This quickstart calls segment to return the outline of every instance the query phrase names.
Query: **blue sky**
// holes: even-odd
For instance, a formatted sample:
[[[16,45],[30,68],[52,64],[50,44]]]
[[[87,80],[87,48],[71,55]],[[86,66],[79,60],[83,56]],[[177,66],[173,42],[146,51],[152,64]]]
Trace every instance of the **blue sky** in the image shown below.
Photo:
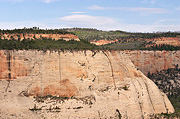
[[[180,31],[180,0],[0,0],[0,29],[10,29],[36,26],[42,28],[68,28],[75,27],[92,28],[96,28],[102,30],[121,30],[133,32],[145,32],[168,31]]]

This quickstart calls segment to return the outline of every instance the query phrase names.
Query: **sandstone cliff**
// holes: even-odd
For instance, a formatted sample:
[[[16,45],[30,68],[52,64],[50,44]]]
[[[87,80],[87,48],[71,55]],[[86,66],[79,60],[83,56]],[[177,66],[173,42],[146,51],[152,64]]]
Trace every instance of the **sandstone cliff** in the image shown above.
[[[149,118],[150,115],[164,112],[173,113],[174,109],[171,104],[166,95],[159,90],[155,84],[138,70],[135,67],[128,57],[127,58],[123,51],[103,51],[96,52],[86,51],[71,52],[67,51],[63,52],[48,51],[46,52],[33,50],[29,51],[9,51],[1,50],[0,55],[0,117],[11,118],[50,118],[48,119],[57,118],[101,118],[128,118],[132,119]],[[47,97],[52,94],[53,98],[42,98]],[[29,111],[35,109],[40,111]]]
[[[135,51],[124,51],[124,54],[128,55],[131,60],[135,66],[139,69],[146,75],[148,74],[148,72],[152,73],[156,73],[158,71],[165,70],[169,68],[176,68],[174,67],[178,64],[180,67],[180,51],[147,51],[137,50]]]
[[[68,41],[73,39],[74,40],[79,41],[79,40],[78,36],[71,34],[41,34],[43,33],[37,34],[30,34],[26,33],[24,34],[20,33],[22,34],[14,33],[16,34],[0,34],[0,38],[2,39],[6,39],[8,40],[13,39],[22,41],[24,39],[34,39],[32,40],[36,39],[45,38],[50,38],[56,40],[62,39]]]

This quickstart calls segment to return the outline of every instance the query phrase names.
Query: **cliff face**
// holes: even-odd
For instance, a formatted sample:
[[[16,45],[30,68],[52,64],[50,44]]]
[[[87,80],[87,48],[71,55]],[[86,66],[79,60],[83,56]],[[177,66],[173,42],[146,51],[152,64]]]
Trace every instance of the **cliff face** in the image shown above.
[[[53,52],[47,51],[48,52],[39,51],[9,51],[1,50],[0,55],[0,117],[19,118],[55,118],[120,118],[118,117],[126,118],[130,118],[134,119],[147,118],[151,115],[164,112],[173,113],[174,109],[171,104],[166,95],[159,90],[155,84],[138,70],[135,67],[128,57],[124,53],[119,51],[105,52],[102,51],[98,52],[85,51],[71,52]],[[42,110],[35,113],[29,109],[34,107]],[[52,100],[39,97],[46,97],[49,95],[55,96]],[[37,97],[42,100],[34,100],[33,97]]]
[[[175,68],[176,65],[180,66],[180,51],[140,51],[142,50],[138,51],[139,50],[135,51],[124,51],[125,54],[128,55],[131,60],[135,66],[139,69],[146,75],[149,73],[147,72],[154,73],[158,71],[165,70],[169,68]]]
[[[74,40],[79,41],[79,39],[76,35],[70,34],[64,34],[66,35],[60,34],[21,34],[15,33],[17,34],[0,34],[0,38],[2,39],[6,39],[8,40],[13,39],[22,41],[24,39],[34,39],[32,40],[36,39],[45,38],[50,38],[56,40],[62,39],[68,41],[73,39]]]

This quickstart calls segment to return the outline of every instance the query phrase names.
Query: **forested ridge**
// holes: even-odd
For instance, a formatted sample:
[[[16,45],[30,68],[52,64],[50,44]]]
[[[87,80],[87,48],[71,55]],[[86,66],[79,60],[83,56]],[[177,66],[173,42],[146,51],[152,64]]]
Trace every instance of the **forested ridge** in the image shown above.
[[[58,49],[65,50],[117,50],[165,50],[169,51],[176,50],[180,50],[180,46],[174,46],[166,44],[162,45],[155,45],[148,47],[144,47],[148,44],[152,44],[151,43],[144,40],[144,39],[148,39],[162,37],[180,37],[180,33],[178,32],[167,32],[145,33],[134,33],[117,30],[118,31],[104,31],[95,29],[83,28],[52,29],[41,29],[38,27],[34,27],[32,28],[28,28],[18,29],[8,30],[0,29],[0,35],[7,34],[60,34],[70,34],[77,35],[80,39],[80,41],[76,41],[72,39],[72,40],[68,41],[62,40],[64,39],[55,40],[52,38],[46,38],[40,37],[42,38],[27,39],[24,37],[23,41],[17,40],[16,40],[12,37],[10,40],[6,39],[1,39],[1,36],[0,39],[0,49],[14,50],[21,50],[25,49],[26,50],[30,49],[47,50],[60,50]],[[99,39],[105,39],[110,40],[121,39],[117,42],[113,43],[102,46],[97,46],[89,42],[93,40],[97,40]]]
[[[81,39],[79,40],[81,41],[72,40],[74,39],[67,41],[63,40],[63,38],[58,40],[54,40],[53,38],[47,38],[43,37],[31,39],[26,39],[24,36],[24,39],[20,41],[21,40],[16,40],[12,37],[11,39],[1,39],[0,37],[0,49],[15,50],[26,50],[30,49],[45,50],[86,50],[99,49],[99,47],[93,44],[89,44],[91,43],[85,40]],[[0,30],[0,34],[61,34],[73,34],[74,36],[74,33],[70,32],[60,29],[39,29],[38,27],[34,27],[32,28],[15,29],[11,30]]]
[[[134,39],[136,41],[138,39],[149,39],[163,37],[175,37],[180,36],[180,32],[159,32],[149,33],[129,32],[119,30],[111,31],[105,31],[89,28],[71,28],[67,29],[63,29],[61,30],[73,32],[75,34],[79,37],[79,38],[88,40],[89,41],[105,39],[110,40],[120,39],[121,40]]]
[[[38,27],[32,27],[34,28],[29,28],[17,29],[7,30],[9,29],[6,30],[2,29],[4,30],[0,29],[0,34],[14,34],[18,33],[19,34],[23,33],[30,34],[73,34],[74,36],[74,33],[66,31],[62,29],[41,29]]]
[[[71,41],[66,41],[61,39],[59,40],[54,40],[45,38],[41,38],[43,39],[29,40],[25,39],[21,41],[17,40],[4,40],[0,39],[0,49],[13,50],[26,50],[30,49],[45,50],[90,50],[99,49],[99,47],[93,44],[91,44],[87,41],[82,39],[79,41],[69,40]]]

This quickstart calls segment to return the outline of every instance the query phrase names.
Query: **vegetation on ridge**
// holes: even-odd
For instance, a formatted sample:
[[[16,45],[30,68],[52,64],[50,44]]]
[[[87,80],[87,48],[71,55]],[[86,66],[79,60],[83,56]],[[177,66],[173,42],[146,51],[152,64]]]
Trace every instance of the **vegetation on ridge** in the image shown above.
[[[26,50],[30,49],[45,50],[88,50],[99,49],[99,47],[93,44],[91,44],[87,41],[86,40],[74,41],[75,40],[66,41],[61,39],[56,41],[51,39],[43,38],[41,39],[33,40],[29,40],[25,39],[21,41],[15,40],[4,40],[0,39],[0,49],[13,50]]]
[[[160,51],[164,50],[169,51],[173,51],[180,50],[180,46],[175,46],[167,44],[163,44],[159,45],[156,45],[145,48],[147,47],[143,47],[139,49],[141,50],[160,50]]]
[[[75,34],[71,32],[70,32],[60,29],[39,29],[39,27],[27,28],[26,27],[22,29],[5,30],[1,30],[0,28],[0,34],[7,34],[20,33],[18,34],[22,33],[25,34],[23,33],[34,34]]]
[[[18,40],[16,40],[13,38],[10,39],[12,40],[2,39],[0,37],[0,49],[15,50],[26,50],[30,49],[45,50],[88,50],[99,49],[99,47],[93,44],[89,44],[91,43],[87,41],[82,39],[79,41],[72,40],[66,41],[62,39],[56,40],[50,38],[46,38],[42,37],[41,38],[29,39],[24,38],[22,41]],[[57,29],[51,30],[53,29],[49,29],[43,30],[45,29],[39,29],[38,27],[34,27],[32,28],[28,28],[9,30],[0,30],[0,34],[14,34],[18,33],[27,34],[74,34],[74,33],[62,30],[63,29]]]
[[[180,46],[174,46],[163,44],[165,45],[159,45],[159,46],[151,44],[152,43],[144,40],[148,38],[167,37],[179,37],[180,33],[178,32],[171,32],[143,33],[133,33],[122,31],[103,31],[95,29],[81,28],[61,29],[39,29],[38,27],[34,27],[32,28],[28,28],[9,30],[0,30],[0,34],[17,34],[15,33],[30,34],[76,34],[80,39],[80,41],[75,41],[73,40],[69,41],[65,41],[62,39],[60,39],[56,41],[50,38],[36,38],[32,40],[33,39],[25,39],[21,41],[11,38],[11,40],[3,39],[0,38],[0,49],[15,50],[21,50],[25,49],[26,50],[30,49],[45,50],[166,50],[170,51],[175,50],[180,50]],[[106,44],[107,45],[97,46],[95,45],[90,43],[89,41],[96,40],[101,40],[99,39],[113,40],[118,39],[118,41],[114,43]],[[146,47],[146,45],[151,45],[153,46]]]
[[[61,30],[73,32],[75,34],[79,37],[79,38],[89,40],[87,41],[99,40],[103,39],[112,40],[119,39],[121,41],[125,41],[129,39],[135,39],[131,41],[137,41],[139,39],[147,39],[163,37],[175,37],[180,36],[180,32],[162,32],[146,33],[139,33],[127,32],[118,30],[114,31],[104,31],[95,29],[85,28],[70,28],[68,29],[63,29]]]

